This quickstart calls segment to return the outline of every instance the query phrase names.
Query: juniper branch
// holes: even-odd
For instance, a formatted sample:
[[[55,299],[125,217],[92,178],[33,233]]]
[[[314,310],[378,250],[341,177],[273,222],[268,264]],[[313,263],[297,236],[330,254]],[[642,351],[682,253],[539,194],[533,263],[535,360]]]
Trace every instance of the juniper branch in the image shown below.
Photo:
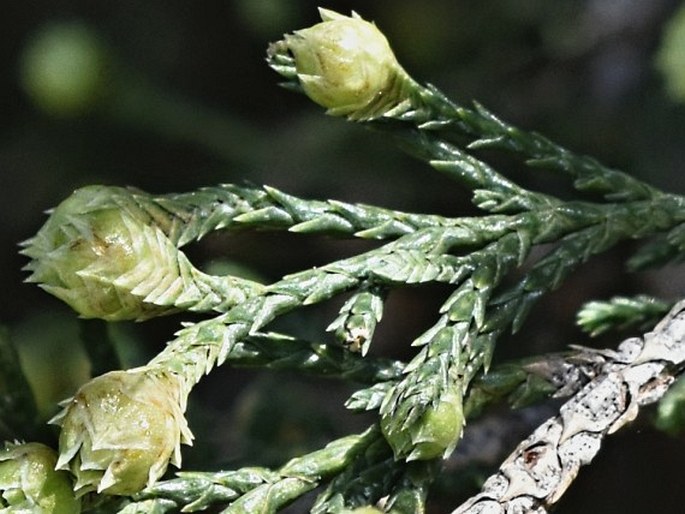
[[[685,257],[685,224],[680,224],[671,229],[668,233],[642,246],[627,262],[629,271],[640,271],[651,268],[662,266],[672,262],[682,262]]]
[[[438,460],[415,462],[407,466],[402,474],[389,489],[387,497],[383,498],[379,503],[386,512],[411,513],[424,514],[426,509],[426,501],[429,491],[442,467],[442,462]]]
[[[34,237],[24,243],[22,253],[34,259],[23,268],[32,272],[27,281],[40,283],[41,287],[68,303],[84,317],[111,320],[134,319],[140,320],[180,310],[203,311],[222,311],[239,303],[249,296],[264,289],[259,283],[237,277],[209,275],[198,270],[164,232],[179,220],[163,216],[153,204],[145,211],[128,189],[102,186],[88,186],[76,191],[55,209],[45,224]]]
[[[296,498],[318,486],[320,482],[329,479],[344,470],[371,446],[378,442],[380,435],[375,427],[371,427],[361,434],[346,436],[330,443],[324,448],[293,459],[277,470],[273,471],[265,468],[243,468],[237,471],[205,472],[179,472],[177,478],[158,483],[135,496],[136,502],[143,502],[149,499],[163,499],[173,501],[177,508],[181,508],[185,511],[193,511],[223,504],[229,506],[222,512],[233,513],[274,512]]]
[[[378,431],[376,431],[377,439],[369,444],[365,451],[357,454],[344,470],[331,480],[325,489],[320,493],[311,509],[312,514],[326,514],[341,513],[348,509],[374,504],[386,495],[403,475],[406,465],[394,459],[391,449]]]
[[[234,366],[259,367],[270,369],[297,370],[320,376],[332,376],[363,383],[374,383],[393,379],[400,376],[405,364],[387,359],[368,357],[364,358],[339,346],[322,343],[314,343],[275,333],[257,333],[237,342],[228,353],[226,361]]]
[[[683,261],[683,254],[675,246],[670,244],[665,235],[661,234],[659,236],[644,244],[628,259],[627,264],[628,270],[634,272],[661,267],[671,262]]]
[[[485,309],[492,291],[503,277],[527,255],[529,246],[517,233],[510,233],[482,249],[460,258],[463,262],[459,279],[460,285],[441,308],[442,316],[434,326],[419,337],[413,344],[424,346],[406,367],[404,378],[389,389],[380,406],[381,426],[395,453],[408,459],[435,457],[442,453],[448,455],[454,448],[462,427],[463,419],[453,418],[453,426],[440,437],[436,434],[427,434],[424,428],[428,425],[426,416],[445,400],[453,403],[454,412],[460,412],[462,398],[470,380],[480,366],[473,364],[478,357],[482,363],[490,359],[484,352],[491,352],[494,345],[494,339],[486,345],[482,344],[483,337],[477,338],[477,331],[484,321]],[[452,433],[449,440],[445,440],[448,433]],[[443,423],[444,428],[448,428],[449,423]]]
[[[528,254],[530,236],[535,243],[561,231],[568,219],[563,216],[557,226],[538,222],[535,227],[539,233],[523,237],[522,232],[505,234],[489,249],[493,265],[488,265],[487,253],[476,252],[464,257],[440,256],[437,262],[431,260],[434,252],[448,250],[466,238],[471,241],[471,234],[457,228],[451,230],[426,229],[405,237],[392,244],[359,256],[291,276],[267,288],[267,294],[258,296],[231,310],[225,316],[186,328],[170,346],[152,361],[151,365],[169,364],[174,369],[181,369],[193,384],[217,362],[222,363],[235,343],[263,326],[275,317],[300,305],[319,302],[336,294],[359,286],[370,279],[387,283],[394,282],[408,283],[439,279],[458,284],[478,268],[476,278],[480,287],[471,282],[466,285],[469,291],[460,290],[459,301],[453,300],[445,309],[451,313],[429,332],[431,338],[444,329],[443,338],[449,334],[450,348],[457,352],[467,349],[468,355],[448,357],[435,350],[438,360],[434,362],[423,353],[418,356],[414,363],[425,361],[425,368],[433,378],[427,381],[421,379],[425,373],[418,373],[407,378],[406,387],[398,389],[393,401],[387,400],[385,414],[396,413],[401,398],[412,398],[412,407],[399,419],[416,421],[447,387],[447,377],[461,377],[462,390],[479,367],[488,363],[495,340],[508,324],[519,325],[532,302],[545,291],[558,285],[563,277],[592,254],[605,249],[623,236],[646,233],[672,221],[679,203],[675,207],[665,202],[644,202],[644,208],[614,206],[595,209],[605,215],[599,218],[603,222],[569,235],[552,255],[538,263],[517,289],[498,298],[495,312],[480,333],[468,329],[472,315],[478,328],[483,322],[485,307],[492,289],[506,272]],[[421,396],[398,392],[408,387],[409,393],[413,389],[410,383],[424,390]],[[459,363],[460,368],[448,373],[435,374],[436,369],[450,370],[451,362]],[[459,319],[460,312],[468,312],[468,320]],[[425,387],[432,383],[432,394],[425,394]],[[571,211],[567,207],[559,209],[565,214]],[[501,245],[514,245],[506,249]]]
[[[486,163],[462,150],[456,146],[436,137],[432,134],[419,131],[400,132],[396,131],[392,132],[410,152],[428,163],[434,168],[474,191],[474,202],[479,208],[494,212],[516,212],[543,208],[558,205],[558,200],[542,193],[527,190],[500,174]]]
[[[474,252],[467,257],[473,259],[474,266],[470,270],[468,264],[462,265],[462,276],[472,273],[472,277],[463,282],[441,309],[444,314],[437,324],[414,342],[426,345],[405,369],[406,376],[388,390],[380,406],[381,422],[385,434],[398,455],[407,455],[410,459],[422,455],[422,447],[417,444],[420,438],[427,437],[420,427],[425,423],[424,416],[438,405],[441,397],[451,391],[461,397],[477,372],[483,367],[487,370],[497,339],[509,327],[515,331],[520,327],[535,301],[545,293],[558,287],[566,276],[591,256],[604,251],[621,239],[660,230],[674,222],[672,217],[660,214],[642,220],[643,209],[633,206],[634,210],[616,205],[609,215],[601,222],[566,235],[549,255],[537,262],[516,286],[491,299],[492,291],[506,274],[527,256],[531,243],[513,232],[482,250]],[[447,446],[445,451],[449,453],[454,446]]]
[[[118,514],[164,514],[176,508],[176,503],[170,500],[161,498],[155,498],[153,499],[146,500],[139,502],[130,503],[116,513]]]
[[[571,351],[533,356],[518,360],[500,364],[476,376],[470,384],[464,407],[467,418],[476,417],[489,405],[503,400],[513,408],[521,408],[532,404],[544,398],[552,397],[559,398],[567,397],[576,393],[587,383],[601,374],[605,358],[595,350],[576,346]]]
[[[216,318],[187,325],[148,366],[95,379],[68,402],[56,421],[63,426],[58,467],[69,468],[78,477],[76,489],[132,494],[161,477],[169,462],[180,466],[180,444],[193,440],[183,414],[189,389],[216,366],[228,360],[235,364],[297,369],[373,383],[370,388],[353,396],[348,406],[380,409],[380,427],[333,442],[322,450],[294,459],[278,470],[251,468],[219,474],[186,474],[137,496],[127,512],[199,509],[217,503],[230,504],[225,512],[274,511],[331,478],[330,484],[314,505],[315,513],[332,512],[385,500],[384,509],[420,509],[439,462],[454,448],[463,428],[463,397],[470,389],[473,407],[503,396],[520,405],[534,394],[574,390],[545,375],[551,369],[584,379],[600,371],[541,431],[542,439],[522,448],[493,483],[509,487],[504,497],[499,489],[478,500],[510,502],[509,507],[532,506],[540,512],[557,500],[580,466],[593,458],[602,437],[635,417],[638,406],[660,396],[685,359],[674,340],[682,337],[685,318],[665,320],[651,336],[624,342],[618,352],[600,352],[573,365],[550,358],[536,366],[502,369],[488,380],[478,373],[488,369],[496,341],[506,329],[518,330],[536,300],[562,282],[579,265],[623,239],[667,234],[630,263],[650,264],[661,258],[672,259],[685,248],[685,198],[663,193],[590,158],[574,154],[538,134],[527,133],[505,123],[480,106],[469,109],[451,102],[435,88],[418,84],[398,65],[383,35],[370,23],[321,9],[323,19],[353,32],[360,65],[354,67],[346,49],[322,27],[303,30],[270,47],[269,60],[275,69],[331,113],[393,132],[426,162],[472,189],[476,205],[492,214],[481,218],[443,218],[331,201],[302,200],[271,188],[221,186],[188,193],[157,196],[119,188],[92,188],[69,200],[78,212],[57,212],[26,249],[34,279],[88,314],[114,319],[142,318],[173,309],[221,312]],[[178,248],[217,229],[275,229],[393,240],[365,253],[288,276],[269,286],[229,277],[208,277],[194,268]],[[421,348],[408,365],[346,354],[343,349],[260,332],[271,320],[296,308],[325,301],[341,293],[353,293],[333,325],[364,352],[381,315],[382,297],[392,287],[433,282],[449,283],[456,289],[441,308],[439,320],[413,343]],[[93,455],[116,419],[94,399],[111,382],[128,408],[152,418],[165,408],[173,426],[162,451],[147,451],[148,464],[128,463],[117,451]],[[474,155],[479,148],[499,148],[522,154],[530,164],[568,173],[578,190],[603,193],[605,203],[567,202],[520,187]],[[529,257],[531,248],[544,242],[557,244],[516,285],[502,291],[502,279]],[[524,491],[531,473],[549,473],[531,495]],[[100,307],[114,305],[105,315],[83,302],[82,293]],[[144,386],[160,396],[138,399]],[[89,405],[99,408],[96,430]],[[451,143],[455,138],[468,143],[464,150]],[[128,465],[137,475],[124,477]]]
[[[499,148],[523,155],[529,165],[542,166],[571,175],[578,190],[603,193],[608,200],[625,201],[655,198],[661,194],[658,190],[622,172],[606,167],[593,158],[576,154],[535,132],[526,132],[503,121],[477,103],[473,109],[457,104],[432,85],[424,86],[409,76],[396,60],[383,35],[378,33],[384,42],[383,55],[374,55],[375,61],[360,64],[360,70],[349,68],[351,49],[338,49],[346,57],[324,52],[317,56],[316,45],[326,41],[326,33],[311,32],[309,45],[313,48],[306,48],[307,41],[296,44],[290,39],[271,45],[267,57],[269,65],[285,79],[285,86],[295,91],[304,92],[315,101],[329,108],[329,114],[344,115],[350,120],[369,123],[380,128],[396,131],[398,122],[405,126],[410,138],[420,139],[419,132],[466,138],[468,149]],[[369,67],[379,68],[373,76],[376,81],[367,80],[370,91],[358,91],[354,88],[360,79],[355,72],[362,74]],[[345,105],[346,98],[353,93],[370,96],[367,105]],[[321,102],[319,87],[340,90],[340,99],[331,92],[327,102]],[[325,62],[327,66],[309,70],[308,54],[311,61]],[[362,61],[369,58],[362,43],[357,57]],[[338,75],[341,71],[337,68],[345,70],[350,77],[347,83]],[[302,58],[298,63],[298,53]]]
[[[333,200],[324,201],[302,199],[268,186],[262,188],[225,184],[214,187],[205,187],[189,193],[171,194],[155,196],[138,190],[112,189],[120,197],[118,201],[126,202],[132,199],[154,224],[158,225],[176,245],[181,246],[201,238],[212,231],[223,229],[233,230],[252,229],[284,229],[300,233],[326,233],[372,239],[393,239],[423,228],[449,226],[454,224],[453,220],[438,215],[409,213],[360,204],[354,204]]]
[[[535,300],[547,292],[557,288],[570,273],[592,256],[603,252],[615,245],[619,240],[642,237],[665,230],[680,221],[682,198],[674,198],[674,204],[663,210],[656,204],[661,202],[668,203],[669,198],[663,198],[658,202],[636,202],[629,205],[616,205],[603,222],[583,229],[562,238],[557,247],[542,259],[538,261],[518,285],[493,299],[492,304],[501,314],[496,313],[489,317],[490,326],[498,326],[502,324],[501,318],[511,321],[513,330],[518,330]]]
[[[265,293],[248,299],[242,304],[215,318],[186,327],[177,334],[177,338],[149,363],[153,366],[170,367],[185,376],[189,383],[195,383],[216,364],[223,363],[236,342],[257,331],[276,317],[300,306],[317,303],[371,281],[384,284],[399,283],[417,283],[429,281],[450,281],[456,272],[459,261],[457,257],[443,255],[435,252],[444,244],[441,231],[424,229],[378,249],[347,259],[285,277],[280,281],[268,286]]]
[[[384,298],[387,292],[384,288],[370,286],[363,288],[352,296],[342,307],[338,316],[325,330],[334,332],[337,338],[352,352],[359,352],[364,357],[367,353],[377,324],[382,318]]]
[[[602,334],[613,329],[623,330],[632,327],[637,327],[644,330],[655,322],[669,310],[672,304],[646,295],[640,295],[633,297],[615,297],[607,301],[594,301],[586,303],[577,314],[577,324],[592,337]]]
[[[419,86],[411,93],[412,109],[401,115],[401,119],[408,121],[422,130],[442,132],[453,132],[471,139],[468,145],[469,149],[490,148],[499,148],[523,155],[530,165],[545,167],[568,174],[574,179],[574,186],[581,191],[591,191],[605,194],[607,199],[624,201],[653,198],[661,194],[658,190],[620,171],[606,167],[591,157],[577,154],[534,132],[527,132],[505,122],[477,103],[473,110],[455,103],[433,86]]]
[[[486,371],[477,373],[469,385],[464,404],[464,413],[467,419],[479,416],[485,408],[500,401],[504,401],[513,408],[521,408],[532,404],[544,398],[552,397],[561,398],[574,394],[585,384],[599,375],[605,360],[595,349],[573,346],[571,351],[533,356],[496,365]],[[346,403],[346,407],[351,410],[362,411],[377,410],[392,387],[398,383],[401,376],[388,381],[378,382],[368,388],[358,390],[352,394]]]

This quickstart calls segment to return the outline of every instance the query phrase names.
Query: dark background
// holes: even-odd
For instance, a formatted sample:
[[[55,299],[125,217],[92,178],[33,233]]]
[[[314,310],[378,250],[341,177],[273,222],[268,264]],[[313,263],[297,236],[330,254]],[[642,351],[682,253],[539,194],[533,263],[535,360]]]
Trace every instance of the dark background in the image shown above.
[[[33,285],[23,284],[25,258],[18,255],[18,243],[34,234],[45,218],[43,213],[82,185],[100,183],[135,186],[154,193],[183,191],[223,182],[269,184],[295,195],[379,204],[398,209],[454,215],[471,213],[466,193],[427,166],[406,156],[380,135],[328,116],[306,99],[278,87],[279,77],[264,64],[265,47],[286,32],[316,23],[316,9],[306,0],[116,1],[49,1],[6,4],[0,23],[0,199],[0,290],[5,297],[0,322],[9,328],[26,362],[38,375],[55,377],[64,396],[87,371],[81,363],[64,363],[80,351],[73,340],[103,328],[91,322],[79,325],[65,307]],[[680,2],[661,0],[555,0],[458,0],[396,0],[392,2],[330,1],[324,6],[346,13],[353,8],[385,31],[403,65],[417,79],[434,83],[459,102],[479,101],[497,114],[523,128],[539,131],[569,148],[586,153],[673,192],[685,193],[685,107],[667,96],[654,62],[664,25]],[[364,425],[339,407],[349,389],[288,375],[224,369],[205,379],[191,397],[191,422],[199,441],[187,454],[186,465],[203,469],[247,463],[277,465],[288,456]],[[35,107],[24,93],[18,80],[22,51],[46,23],[77,21],[87,24],[107,42],[122,90],[151,83],[149,108],[125,112],[105,103],[74,117],[54,117]],[[632,427],[610,438],[595,464],[583,472],[557,512],[627,512],[677,511],[685,502],[679,470],[685,454],[683,440],[656,432],[649,423],[649,413]],[[635,246],[628,244],[592,261],[534,310],[523,336],[500,341],[499,359],[559,349],[570,343],[590,343],[573,326],[574,313],[585,300],[645,292],[676,298],[684,295],[683,267],[625,277],[621,262]],[[289,235],[261,233],[211,237],[187,250],[200,267],[222,257],[249,267],[267,280],[361,250],[368,245]],[[446,289],[425,288],[392,296],[374,353],[406,358],[408,343],[433,321]],[[183,316],[138,324],[119,324],[113,337],[133,341],[127,364],[143,363],[169,339]],[[493,162],[505,173],[519,177],[525,184],[566,197],[572,193],[565,178],[528,170],[499,156]],[[285,319],[286,326],[303,327],[301,333],[317,340],[339,306],[338,302]],[[432,501],[436,512],[446,512],[459,502],[448,490]]]

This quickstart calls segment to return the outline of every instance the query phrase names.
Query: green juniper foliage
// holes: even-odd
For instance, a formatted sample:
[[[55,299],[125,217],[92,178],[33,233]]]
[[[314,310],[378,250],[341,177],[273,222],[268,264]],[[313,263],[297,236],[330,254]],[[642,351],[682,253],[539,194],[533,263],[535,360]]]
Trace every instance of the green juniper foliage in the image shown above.
[[[627,263],[632,271],[679,260],[685,248],[685,197],[662,191],[544,138],[509,125],[478,104],[473,107],[456,104],[433,86],[419,84],[402,69],[380,30],[354,13],[351,17],[321,9],[322,23],[289,35],[268,48],[268,64],[283,77],[285,87],[304,93],[328,112],[388,134],[413,155],[470,190],[482,216],[450,217],[396,211],[375,206],[299,198],[273,188],[224,184],[179,194],[155,195],[131,188],[99,186],[81,188],[54,209],[36,236],[24,243],[23,254],[30,258],[28,279],[69,304],[81,317],[142,320],[174,312],[201,313],[203,320],[184,324],[164,349],[143,367],[101,375],[83,386],[52,421],[61,427],[57,467],[70,472],[77,498],[84,497],[83,512],[159,513],[222,508],[225,513],[274,512],[315,489],[312,513],[367,512],[423,512],[427,491],[469,425],[464,422],[497,401],[520,407],[552,395],[573,395],[593,374],[593,360],[581,351],[538,356],[490,368],[499,337],[522,328],[533,305],[590,258],[629,238],[648,240]],[[215,472],[179,471],[176,477],[160,481],[169,463],[181,467],[181,444],[191,444],[193,437],[184,417],[189,392],[207,373],[223,364],[284,369],[349,380],[362,385],[345,403],[351,411],[376,411],[378,420],[362,433],[348,435],[272,469],[253,467]],[[182,248],[214,231],[266,229],[380,241],[375,249],[283,277],[270,285],[237,277],[208,275],[195,267]],[[438,282],[452,289],[435,316],[435,322],[413,341],[400,342],[417,349],[411,361],[403,362],[368,355],[377,325],[382,321],[385,300],[397,288]],[[592,335],[632,325],[648,328],[672,303],[640,296],[589,303],[579,314],[579,324]],[[579,194],[569,201],[522,187],[478,157],[480,149],[502,149],[533,167],[567,176]],[[283,314],[348,294],[329,330],[335,337],[312,342],[267,330],[269,323]],[[24,422],[9,411],[26,391],[18,379],[1,410],[1,425]],[[16,484],[1,483],[3,504],[14,501]],[[3,366],[9,368],[14,357],[3,342]],[[48,512],[73,512],[79,505],[71,495],[67,507]],[[578,381],[564,382],[572,369]],[[525,271],[505,283],[526,262]],[[546,252],[531,254],[543,244]]]

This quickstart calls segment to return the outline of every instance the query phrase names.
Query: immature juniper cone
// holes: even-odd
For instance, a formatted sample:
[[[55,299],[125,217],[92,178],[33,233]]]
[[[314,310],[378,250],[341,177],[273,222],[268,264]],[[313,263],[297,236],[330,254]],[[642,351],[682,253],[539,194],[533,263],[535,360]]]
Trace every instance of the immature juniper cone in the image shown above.
[[[441,457],[445,458],[450,455],[456,446],[462,434],[464,423],[462,396],[456,392],[446,391],[435,404],[429,406],[419,419],[412,421],[399,417],[393,413],[382,413],[381,420],[381,429],[386,439],[392,448],[396,457],[403,457],[409,460],[426,460]]]
[[[349,117],[353,119],[366,119],[378,116],[401,102],[406,83],[411,80],[398,62],[387,40],[374,24],[366,21],[354,12],[350,17],[320,7],[319,11],[323,21],[309,28],[296,31],[291,35],[286,35],[284,40],[273,44],[269,51],[273,66],[278,59],[277,54],[289,51],[293,56],[297,78],[305,92],[313,101],[328,109],[328,114]]]
[[[161,230],[148,225],[149,216],[143,217],[135,210],[122,208],[117,202],[117,192],[124,189],[99,186],[89,186],[76,191],[51,212],[50,217],[34,238],[26,242],[23,253],[33,259],[25,268],[33,272],[27,281],[36,282],[44,289],[67,303],[83,317],[112,320],[131,319],[142,319],[160,314],[169,308],[144,301],[144,297],[134,294],[132,278],[137,277],[139,284],[142,278],[149,277],[159,266],[159,254],[170,249]]]
[[[187,392],[182,380],[172,373],[148,368],[138,368],[134,370],[109,372],[92,380],[81,388],[74,397],[63,403],[64,409],[50,422],[61,425],[57,469],[69,469],[76,477],[75,489],[77,496],[92,491],[116,495],[130,495],[152,484],[164,474],[169,462],[178,467],[181,462],[180,443],[192,444],[192,436],[184,416]]]
[[[177,229],[183,221],[157,204],[148,194],[126,188],[105,186],[88,186],[76,191],[56,208],[36,236],[25,242],[22,253],[33,259],[24,269],[33,272],[26,281],[36,282],[44,289],[67,303],[83,317],[104,319],[110,321],[134,319],[141,320],[183,309],[201,311],[222,311],[240,302],[261,286],[254,282],[236,277],[207,275],[196,269],[167,235]]]
[[[55,469],[57,455],[55,451],[41,443],[6,443],[4,449],[0,450],[0,512],[8,514],[78,514],[81,510],[79,501],[75,498],[69,474]]]

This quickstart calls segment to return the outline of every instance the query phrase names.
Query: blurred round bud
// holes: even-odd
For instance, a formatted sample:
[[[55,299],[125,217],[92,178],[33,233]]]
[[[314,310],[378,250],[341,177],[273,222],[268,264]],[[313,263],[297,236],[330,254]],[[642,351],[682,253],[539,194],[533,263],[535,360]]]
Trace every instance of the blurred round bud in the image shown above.
[[[145,368],[110,372],[92,380],[81,388],[75,396],[62,404],[64,408],[51,422],[61,426],[59,445],[60,453],[56,468],[70,470],[76,476],[75,491],[78,496],[90,491],[115,495],[130,495],[157,481],[165,472],[169,462],[178,467],[181,462],[180,444],[192,444],[192,436],[184,416],[187,393],[182,380],[174,374]]]
[[[315,102],[328,109],[328,113],[334,115],[347,115],[351,118],[360,119],[378,116],[402,101],[399,85],[407,76],[397,61],[386,38],[375,25],[364,20],[355,13],[350,17],[325,9],[319,9],[323,21],[309,28],[296,31],[291,35],[286,35],[284,45],[293,55],[298,79],[307,95]]]
[[[131,194],[126,189],[102,186],[89,186],[76,191],[51,212],[50,217],[34,238],[24,243],[25,249],[21,252],[33,259],[24,269],[34,272],[26,281],[39,283],[40,287],[64,301],[85,318],[99,318],[107,320],[145,319],[172,311],[168,303],[145,301],[147,295],[139,292],[147,282],[153,281],[152,289],[164,284],[162,274],[169,269],[177,270],[178,251],[161,230],[151,224],[150,216],[133,204],[127,207],[125,199]]]
[[[447,458],[452,452],[461,436],[464,424],[464,418],[461,395],[454,392],[448,391],[442,395],[436,403],[428,407],[420,418],[415,422],[406,424],[404,419],[395,419],[391,411],[381,417],[381,428],[385,437],[397,457],[406,456],[406,460],[426,460],[440,457]]]
[[[11,514],[78,514],[81,510],[79,501],[75,498],[69,475],[62,471],[55,471],[57,456],[55,451],[41,443],[7,444],[0,452],[0,512]]]
[[[105,94],[108,83],[108,74],[110,67],[108,52],[96,33],[82,23],[55,23],[44,27],[28,42],[21,58],[20,78],[23,88],[36,105],[51,115],[63,117],[76,116],[89,112]]]
[[[656,63],[664,77],[666,90],[673,100],[681,102],[685,102],[685,5],[682,5],[675,13],[666,25],[661,46],[656,56]]]

